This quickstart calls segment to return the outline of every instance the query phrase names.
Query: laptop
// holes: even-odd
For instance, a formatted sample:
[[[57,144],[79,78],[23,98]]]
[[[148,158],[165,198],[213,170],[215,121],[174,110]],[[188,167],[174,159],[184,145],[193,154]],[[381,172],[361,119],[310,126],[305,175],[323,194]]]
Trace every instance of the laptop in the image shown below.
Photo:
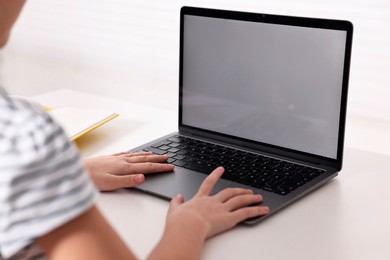
[[[270,207],[270,213],[262,217],[245,221],[250,224],[264,220],[299,198],[311,192],[335,177],[342,168],[345,122],[353,27],[349,21],[230,11],[191,7],[182,7],[180,14],[179,113],[178,131],[130,150],[134,151],[151,151],[157,154],[169,154],[168,162],[176,165],[173,173],[148,174],[144,183],[136,188],[168,200],[180,193],[188,200],[195,194],[205,177],[218,166],[225,166],[225,173],[213,191],[214,194],[227,187],[250,188],[264,197],[263,204]]]

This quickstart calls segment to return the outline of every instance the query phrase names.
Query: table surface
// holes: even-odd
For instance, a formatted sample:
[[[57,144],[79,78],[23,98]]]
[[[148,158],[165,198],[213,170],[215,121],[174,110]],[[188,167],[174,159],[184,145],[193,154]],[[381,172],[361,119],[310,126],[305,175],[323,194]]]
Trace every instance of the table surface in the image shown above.
[[[390,170],[388,166],[390,156],[346,147],[343,168],[338,177],[266,220],[254,226],[241,225],[230,231],[207,241],[202,257],[204,259],[353,259],[390,259],[390,188]],[[63,89],[34,97],[38,101],[45,105],[54,107],[69,106],[91,108],[104,108],[118,112],[121,116],[80,138],[77,144],[83,156],[92,156],[124,151],[166,134],[177,131],[177,113],[173,111],[153,108],[145,105],[126,102],[67,89]],[[144,259],[158,241],[163,231],[168,201],[131,189],[102,193],[99,197],[97,203],[102,212],[124,240],[140,259]]]

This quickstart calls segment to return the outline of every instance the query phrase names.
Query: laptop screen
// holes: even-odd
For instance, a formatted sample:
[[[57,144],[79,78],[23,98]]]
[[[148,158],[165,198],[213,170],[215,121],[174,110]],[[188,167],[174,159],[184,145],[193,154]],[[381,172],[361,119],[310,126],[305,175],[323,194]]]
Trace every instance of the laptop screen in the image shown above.
[[[181,121],[183,125],[290,149],[334,159],[337,159],[341,99],[343,80],[344,60],[347,32],[342,30],[327,29],[216,18],[184,14],[182,52],[182,108]]]

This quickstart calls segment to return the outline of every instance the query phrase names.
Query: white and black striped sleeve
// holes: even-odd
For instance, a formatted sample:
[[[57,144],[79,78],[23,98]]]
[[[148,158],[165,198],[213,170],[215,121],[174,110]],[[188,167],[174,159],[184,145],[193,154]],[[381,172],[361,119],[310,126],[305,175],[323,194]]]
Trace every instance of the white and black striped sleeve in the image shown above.
[[[11,256],[23,248],[33,243],[35,239],[53,230],[83,213],[93,205],[96,191],[85,170],[80,156],[73,144],[69,140],[63,130],[48,114],[26,102],[12,100],[3,96],[0,99],[0,234],[0,247],[1,255],[6,258]]]

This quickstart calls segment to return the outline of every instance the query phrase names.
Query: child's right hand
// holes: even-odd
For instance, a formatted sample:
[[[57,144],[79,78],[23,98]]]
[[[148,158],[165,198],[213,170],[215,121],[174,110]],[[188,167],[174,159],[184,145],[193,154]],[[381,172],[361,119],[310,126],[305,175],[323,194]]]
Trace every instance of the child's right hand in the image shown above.
[[[167,218],[167,225],[178,225],[179,222],[182,225],[189,225],[192,227],[182,227],[185,229],[194,229],[194,232],[202,231],[205,240],[206,239],[230,229],[246,219],[267,214],[269,212],[269,208],[265,206],[249,206],[254,204],[258,204],[262,202],[262,195],[254,195],[252,190],[239,188],[227,188],[212,196],[210,194],[219,179],[222,175],[224,171],[223,167],[218,167],[204,180],[197,193],[192,199],[184,203],[183,197],[179,195],[172,199]]]

